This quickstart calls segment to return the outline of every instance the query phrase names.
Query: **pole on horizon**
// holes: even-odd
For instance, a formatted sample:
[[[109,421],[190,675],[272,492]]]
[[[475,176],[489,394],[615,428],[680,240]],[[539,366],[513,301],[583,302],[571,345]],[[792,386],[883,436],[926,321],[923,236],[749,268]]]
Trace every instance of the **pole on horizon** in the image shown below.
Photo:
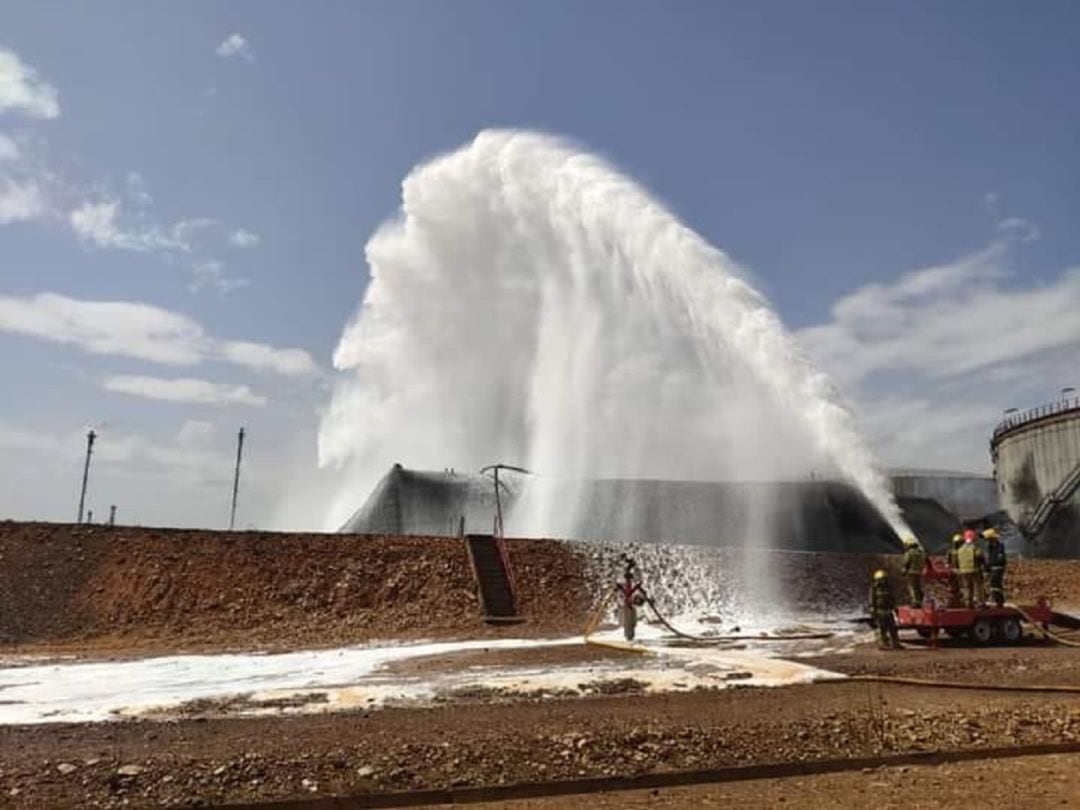
[[[79,502],[77,523],[82,525],[84,510],[86,492],[88,484],[88,475],[94,442],[96,438],[96,434],[94,430],[90,429],[87,434],[87,447]]]
[[[237,503],[238,489],[242,452],[245,435],[245,429],[241,427],[238,433],[238,437],[236,463],[232,493],[232,497],[229,526],[230,531],[234,530]]]

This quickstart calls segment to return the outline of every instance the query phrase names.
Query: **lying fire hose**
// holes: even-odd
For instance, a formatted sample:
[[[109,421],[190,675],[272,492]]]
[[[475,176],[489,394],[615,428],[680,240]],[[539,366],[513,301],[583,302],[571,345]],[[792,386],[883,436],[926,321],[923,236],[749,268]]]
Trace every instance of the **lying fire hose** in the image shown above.
[[[1080,647],[1080,642],[1067,639],[1043,627],[1019,606],[1013,603],[1006,603],[1004,606],[1015,610],[1030,624],[1037,634],[1063,645],[1071,647]]]
[[[679,638],[704,643],[724,643],[738,641],[787,641],[825,639],[833,637],[833,632],[787,634],[782,636],[750,635],[696,636],[679,631],[662,615],[649,595],[643,594],[647,605],[649,606],[659,623]]]
[[[1080,685],[1015,685],[990,683],[956,682],[883,675],[858,674],[849,676],[845,679],[852,681],[873,682],[926,687],[990,691],[1009,691],[1059,693],[1080,693]],[[837,681],[815,681],[812,683],[828,683]]]
[[[697,636],[683,632],[673,626],[659,610],[652,599],[642,590],[642,596],[658,622],[676,637],[697,643],[712,644],[723,644],[739,641],[783,641],[810,640],[831,638],[834,634],[830,632],[794,634],[779,636],[751,635]],[[645,648],[617,642],[595,640],[590,638],[602,620],[613,598],[617,595],[617,591],[611,591],[601,604],[586,626],[584,633],[585,643],[640,653],[649,652]]]

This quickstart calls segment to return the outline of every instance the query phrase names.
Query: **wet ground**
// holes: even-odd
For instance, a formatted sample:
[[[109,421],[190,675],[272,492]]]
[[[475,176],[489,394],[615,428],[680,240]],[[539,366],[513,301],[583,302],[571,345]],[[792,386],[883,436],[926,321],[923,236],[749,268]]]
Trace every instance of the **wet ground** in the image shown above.
[[[836,677],[818,667],[798,661],[798,656],[835,654],[853,644],[858,634],[850,623],[817,624],[804,622],[795,627],[739,633],[737,642],[713,638],[699,643],[671,637],[663,628],[642,624],[641,637],[633,645],[625,645],[617,629],[602,630],[585,643],[581,638],[480,640],[353,647],[287,653],[168,656],[143,659],[95,661],[51,660],[40,662],[24,657],[8,658],[0,670],[0,724],[93,722],[138,717],[162,720],[181,717],[254,716],[376,709],[388,706],[426,706],[463,697],[568,697],[616,692],[646,694],[742,686],[782,686]],[[805,640],[787,639],[793,631],[812,637]],[[707,625],[689,625],[693,630],[717,632]]]

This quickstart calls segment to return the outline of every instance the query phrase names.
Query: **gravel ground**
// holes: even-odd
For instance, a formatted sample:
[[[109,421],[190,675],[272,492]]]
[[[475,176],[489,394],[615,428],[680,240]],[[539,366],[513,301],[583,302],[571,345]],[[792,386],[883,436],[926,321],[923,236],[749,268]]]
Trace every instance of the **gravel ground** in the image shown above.
[[[778,808],[783,807],[817,810],[877,808],[884,810],[951,810],[958,807],[992,807],[1001,810],[1045,810],[1080,806],[1080,754],[1023,757],[927,766],[905,766],[823,775],[756,780],[736,783],[477,804],[475,810],[555,810],[568,807],[607,810],[650,808],[661,810],[694,807]]]
[[[1080,740],[1080,704],[1075,695],[980,692],[843,682],[777,689],[746,689],[651,696],[620,695],[538,700],[462,699],[439,707],[289,718],[117,723],[73,726],[8,727],[0,729],[0,797],[14,807],[97,807],[256,800],[615,775],[919,751],[972,749]]]

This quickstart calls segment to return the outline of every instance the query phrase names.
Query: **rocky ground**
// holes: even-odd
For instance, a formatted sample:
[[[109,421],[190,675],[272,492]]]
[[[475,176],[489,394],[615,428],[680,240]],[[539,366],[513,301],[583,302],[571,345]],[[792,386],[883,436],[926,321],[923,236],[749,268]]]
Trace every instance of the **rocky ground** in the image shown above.
[[[783,807],[825,810],[872,807],[887,810],[949,810],[960,807],[982,806],[1008,810],[1045,810],[1080,806],[1080,754],[1063,754],[940,764],[857,769],[851,772],[756,780],[732,783],[594,794],[587,797],[557,797],[476,804],[476,810],[554,810],[567,807],[586,807],[604,810],[651,808],[658,810],[698,807],[769,809]],[[432,808],[450,805],[427,805]]]
[[[274,799],[625,775],[778,762],[794,762],[918,751],[951,750],[1080,741],[1080,702],[1075,694],[1008,694],[844,682],[778,689],[736,689],[675,695],[599,695],[586,698],[500,701],[489,695],[432,708],[285,718],[116,723],[78,726],[7,727],[0,729],[0,798],[13,807],[110,807]]]
[[[933,751],[979,751],[1037,744],[1080,743],[1080,694],[1065,692],[1007,692],[847,681],[771,689],[742,688],[647,696],[635,685],[532,696],[463,690],[433,706],[265,718],[205,716],[196,711],[166,720],[0,727],[0,807],[122,807],[247,802],[616,776]],[[457,540],[167,531],[0,523],[0,654],[77,652],[92,657],[194,650],[307,648],[375,639],[577,633],[615,563],[616,551],[545,541],[511,541],[527,623],[509,631],[482,624],[465,556]],[[942,807],[966,797],[994,806],[1044,807],[1077,799],[1075,759],[1039,757],[1031,765],[971,763],[836,774],[571,799],[562,797],[512,807],[707,805],[833,807]],[[976,648],[946,644],[934,651],[913,639],[905,652],[881,652],[865,644],[852,651],[798,660],[837,672],[902,676],[979,684],[1080,685],[1080,650],[1032,642],[1016,648]],[[885,563],[894,572],[896,560],[842,555],[780,555],[767,561],[784,593],[797,605],[859,605],[869,570]],[[478,667],[587,665],[619,653],[569,646],[557,652],[505,651],[411,660],[400,664],[402,675]],[[1020,600],[1044,593],[1065,604],[1080,596],[1080,563],[1020,560],[1010,571],[1010,588]],[[715,554],[704,576],[723,578],[727,558]],[[972,779],[970,794],[954,787],[959,778]]]

